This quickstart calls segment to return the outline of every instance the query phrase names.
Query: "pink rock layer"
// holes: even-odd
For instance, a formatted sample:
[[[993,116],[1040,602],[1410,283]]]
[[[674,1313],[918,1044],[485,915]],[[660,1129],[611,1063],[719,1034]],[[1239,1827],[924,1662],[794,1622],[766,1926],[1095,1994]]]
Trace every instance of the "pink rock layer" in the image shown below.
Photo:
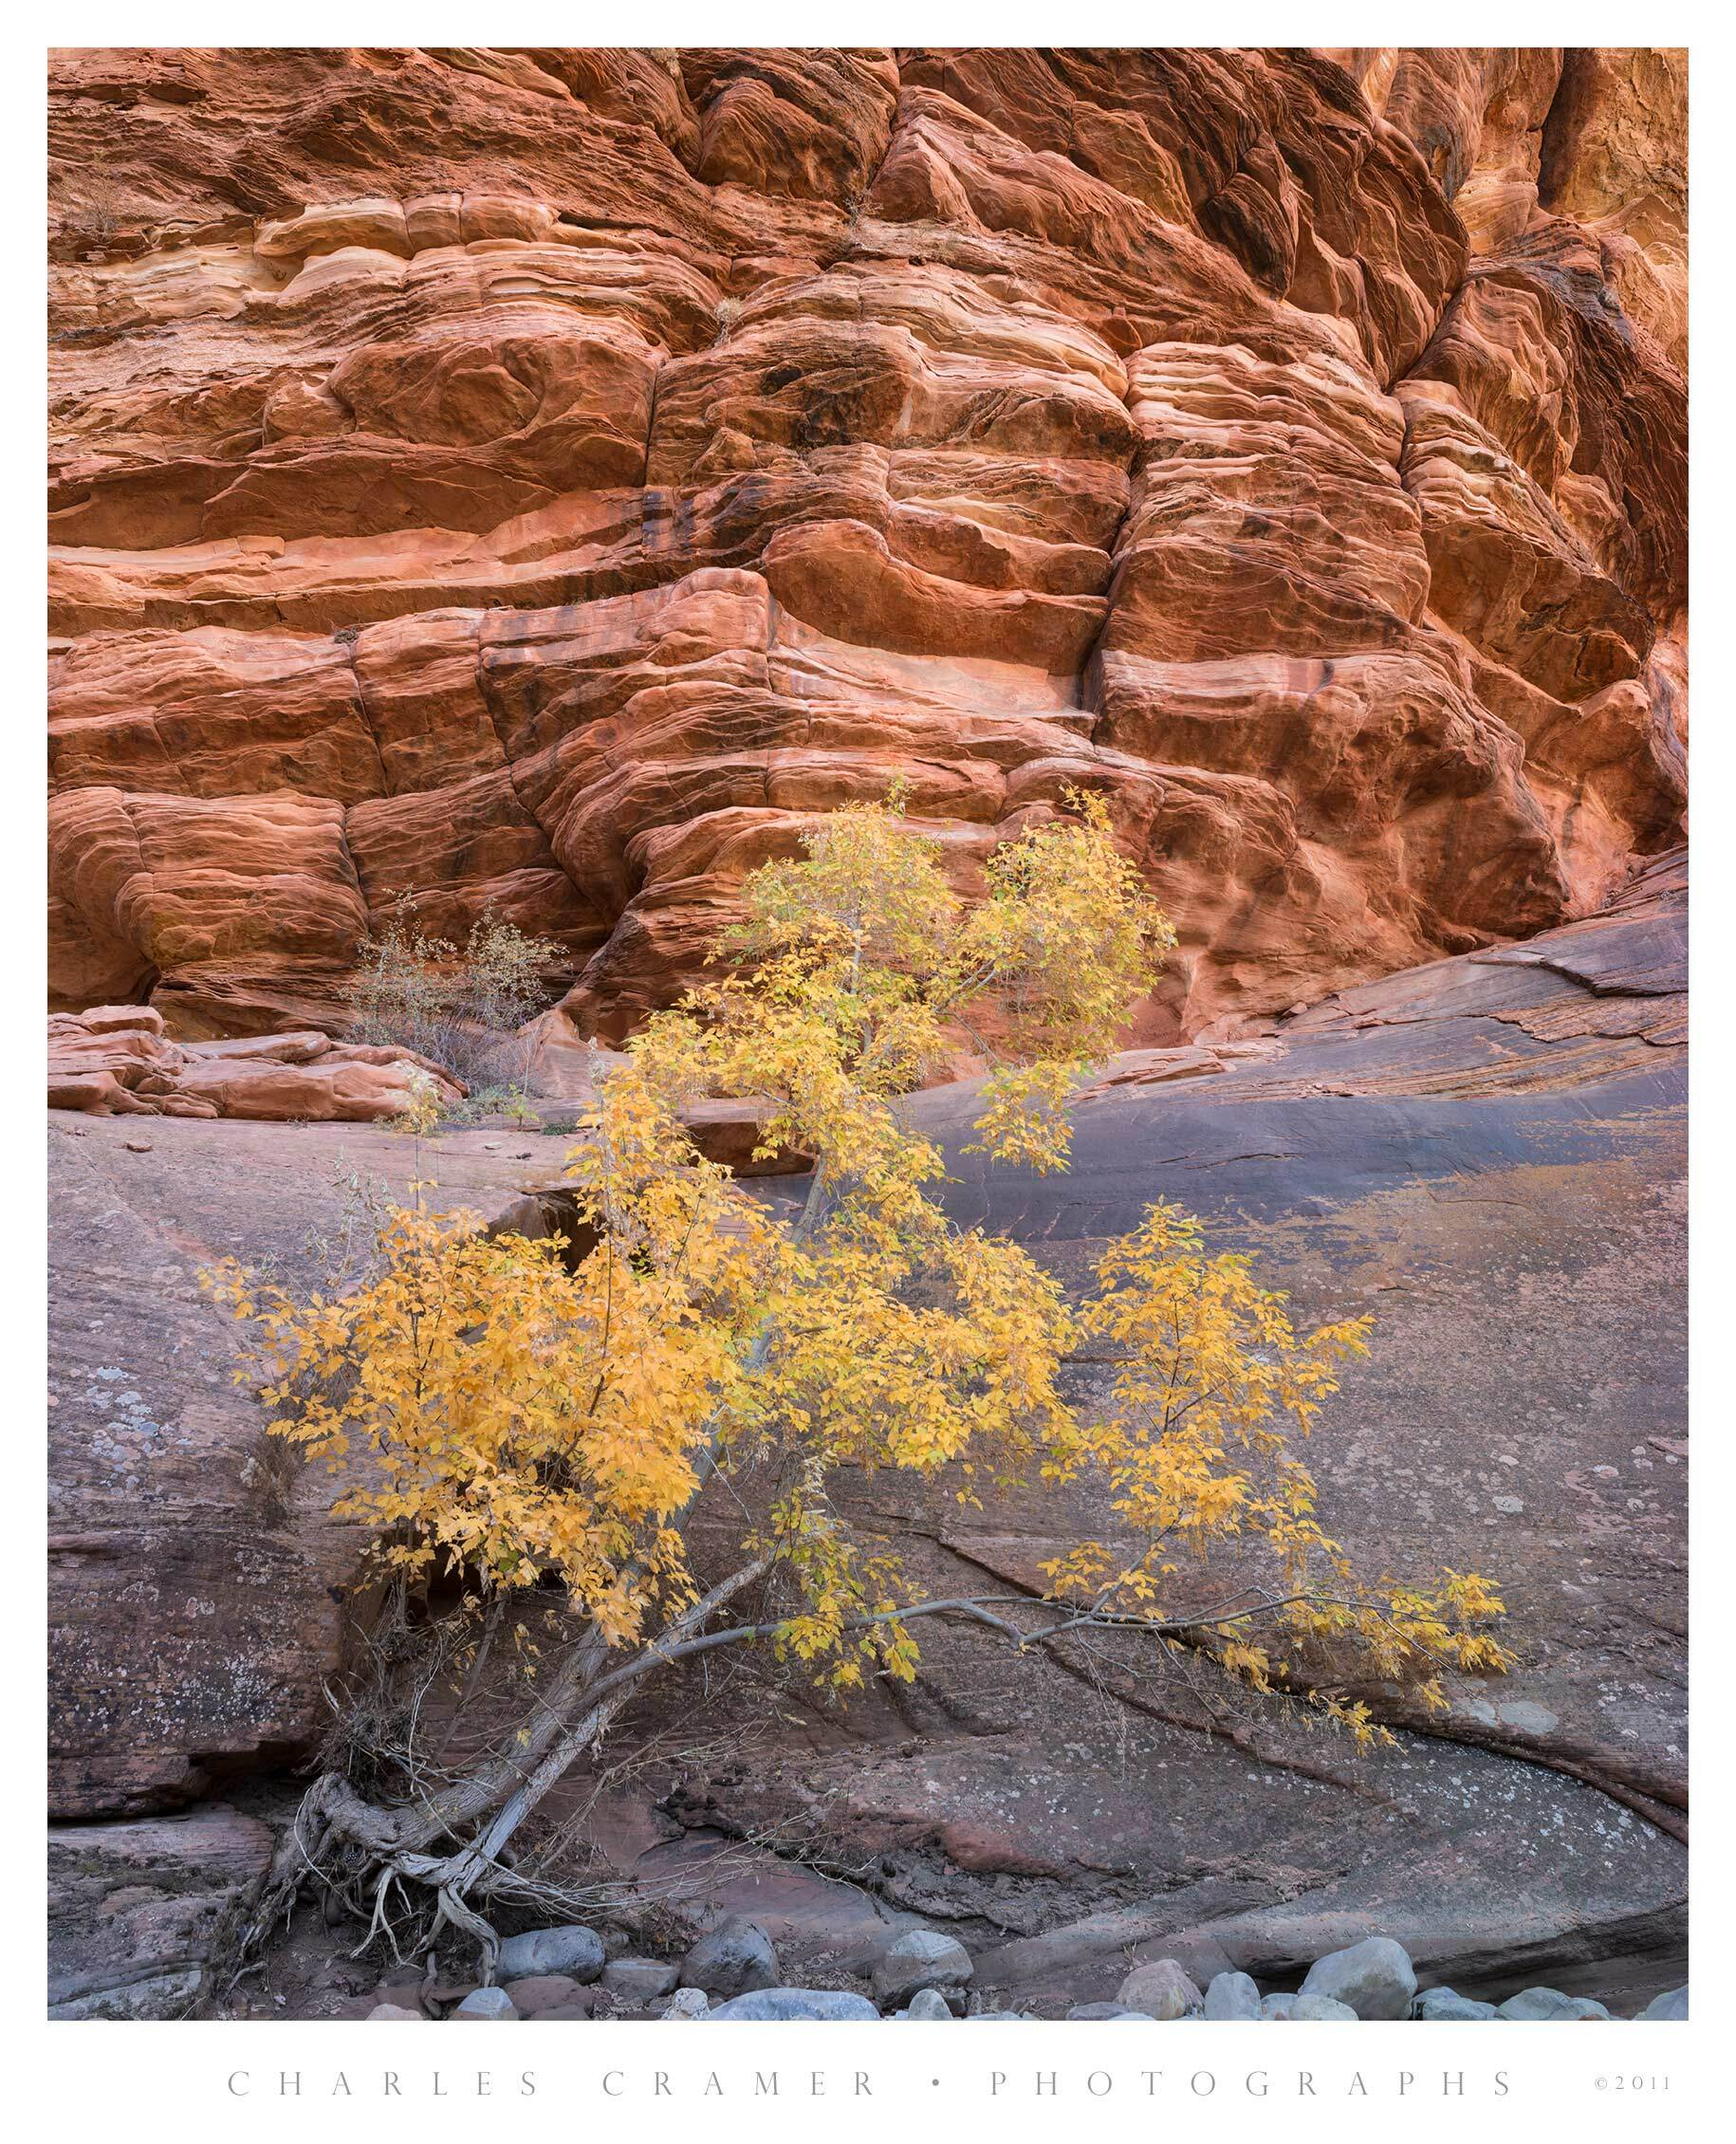
[[[181,1037],[339,1026],[356,943],[407,892],[447,935],[489,908],[559,941],[567,1020],[613,1041],[692,979],[745,874],[838,805],[906,781],[912,812],[969,889],[989,846],[1077,786],[1096,789],[1182,934],[1168,978],[1129,1039],[1155,1046],[1225,1034],[1338,988],[1587,914],[1633,863],[1682,838],[1686,713],[1686,55],[1581,50],[654,51],[397,49],[67,51],[52,65],[52,986],[57,1007],[148,1001]]]
[[[320,1031],[250,1037],[225,1043],[177,1044],[166,1036],[162,1015],[151,1007],[118,1006],[96,1007],[82,1015],[51,1015],[48,1024],[47,1106],[94,1114],[248,1118],[273,1121],[374,1121],[397,1117],[416,1101],[418,1083],[431,1084],[441,1101],[455,1104],[466,1091],[452,1076],[413,1051],[386,1046],[338,1044]]]

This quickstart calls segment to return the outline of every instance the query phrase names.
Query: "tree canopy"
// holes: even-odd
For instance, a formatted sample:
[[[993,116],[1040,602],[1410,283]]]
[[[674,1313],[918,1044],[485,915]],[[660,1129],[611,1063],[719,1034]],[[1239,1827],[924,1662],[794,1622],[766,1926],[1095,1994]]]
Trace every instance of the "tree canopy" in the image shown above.
[[[1479,1574],[1367,1575],[1320,1525],[1304,1445],[1346,1362],[1369,1353],[1371,1320],[1356,1317],[1302,1332],[1240,1253],[1208,1250],[1199,1222],[1161,1203],[1099,1258],[1088,1300],[1076,1303],[1023,1246],[949,1216],[942,1150],[910,1127],[899,1102],[963,1044],[987,1063],[974,1146],[1000,1160],[1049,1172],[1068,1164],[1068,1095],[1115,1041],[1174,940],[1094,797],[1023,830],[988,857],[979,898],[962,899],[896,797],[835,812],[805,837],[803,855],[754,873],[712,979],[649,1021],[606,1079],[567,1162],[582,1257],[562,1242],[486,1234],[478,1215],[397,1208],[384,1217],[374,1273],[350,1292],[296,1292],[226,1266],[208,1283],[249,1332],[273,1431],[341,1471],[338,1508],[366,1521],[385,1564],[408,1584],[455,1571],[479,1603],[554,1584],[569,1605],[571,1640],[509,1747],[430,1802],[366,1810],[342,1780],[324,1789],[319,1833],[356,1867],[433,1886],[447,1918],[489,1934],[465,1900],[498,1889],[505,1839],[647,1673],[709,1648],[763,1643],[839,1689],[917,1673],[924,1617],[965,1616],[1023,1650],[1079,1630],[1140,1630],[1198,1653],[1260,1694],[1297,1696],[1368,1742],[1383,1732],[1333,1673],[1413,1680],[1439,1707],[1443,1671],[1500,1672],[1499,1592]],[[967,1505],[1014,1488],[1088,1489],[1100,1527],[1048,1562],[1039,1592],[925,1597],[889,1543],[851,1525],[843,1485],[879,1469],[940,1478]],[[799,1213],[766,1200],[695,1149],[683,1111],[713,1094],[757,1099],[763,1156],[788,1146],[815,1157]],[[695,1568],[687,1520],[713,1476],[729,1488],[736,1546],[726,1570]],[[1083,1345],[1116,1364],[1105,1405],[1068,1399],[1063,1369]],[[1223,1555],[1238,1582],[1202,1606],[1201,1577]]]

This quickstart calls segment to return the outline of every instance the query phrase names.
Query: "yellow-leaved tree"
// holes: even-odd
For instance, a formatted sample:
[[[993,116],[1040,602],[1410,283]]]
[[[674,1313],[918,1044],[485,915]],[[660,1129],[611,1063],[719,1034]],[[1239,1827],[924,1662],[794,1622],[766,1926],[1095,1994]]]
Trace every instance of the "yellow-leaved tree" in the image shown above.
[[[1013,1240],[956,1225],[939,1198],[943,1158],[898,1105],[966,1036],[994,1065],[983,1086],[978,1150],[1044,1171],[1066,1166],[1068,1092],[1107,1053],[1173,940],[1091,797],[996,849],[981,899],[962,903],[894,798],[831,815],[793,859],[753,874],[718,978],[651,1019],[610,1076],[568,1161],[576,1224],[569,1244],[486,1233],[476,1214],[389,1211],[373,1276],[345,1294],[292,1293],[229,1266],[207,1282],[247,1329],[275,1432],[341,1470],[340,1509],[366,1521],[399,1590],[460,1581],[464,1613],[496,1618],[532,1587],[559,1592],[562,1641],[542,1654],[516,1725],[457,1773],[360,1784],[339,1765],[315,1783],[280,1862],[268,1913],[318,1875],[380,1929],[411,1927],[425,1949],[448,1923],[473,1934],[490,1973],[497,1944],[484,1907],[523,1894],[508,1845],[530,1813],[656,1671],[725,1646],[763,1645],[846,1691],[871,1674],[911,1678],[925,1617],[965,1617],[1025,1654],[1081,1631],[1136,1631],[1208,1656],[1249,1689],[1312,1704],[1366,1741],[1381,1731],[1302,1660],[1355,1657],[1366,1675],[1414,1680],[1436,1704],[1442,1670],[1500,1671],[1507,1656],[1487,1631],[1502,1603],[1481,1576],[1448,1572],[1423,1584],[1366,1581],[1315,1519],[1316,1486],[1296,1449],[1369,1333],[1364,1318],[1301,1333],[1240,1255],[1208,1253],[1198,1223],[1162,1204],[1103,1255],[1082,1307]],[[925,1599],[886,1546],[859,1539],[837,1494],[845,1474],[878,1469],[948,1478],[966,1501],[1015,1484],[1098,1484],[1104,1528],[1046,1566],[1046,1589]],[[762,1198],[695,1149],[683,1112],[715,1094],[758,1098],[764,1155],[787,1146],[815,1157],[799,1213]],[[1062,1367],[1084,1341],[1118,1364],[1111,1403],[1084,1409],[1062,1396]],[[1214,1603],[1198,1591],[1214,1553],[1233,1558],[1238,1584]],[[688,1522],[712,1484],[704,1570],[695,1566]]]

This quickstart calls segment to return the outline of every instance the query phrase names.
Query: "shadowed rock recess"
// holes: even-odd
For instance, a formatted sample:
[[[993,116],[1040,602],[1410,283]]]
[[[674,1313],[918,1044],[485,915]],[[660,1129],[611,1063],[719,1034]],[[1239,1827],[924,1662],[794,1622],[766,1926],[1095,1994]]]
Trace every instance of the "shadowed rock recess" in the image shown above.
[[[1638,1997],[1683,1978],[1687,56],[1679,51],[476,49],[65,51],[50,65],[50,1004],[68,1080],[359,1117],[398,1077],[322,1039],[342,1036],[356,942],[412,894],[426,929],[456,938],[489,909],[553,940],[561,1006],[538,1028],[558,1060],[582,1036],[616,1043],[693,977],[747,872],[896,777],[958,882],[1071,784],[1106,797],[1181,942],[1129,1045],[1080,1105],[1078,1168],[1028,1182],[959,1156],[954,1197],[1076,1269],[1092,1246],[1170,1195],[1258,1251],[1300,1302],[1375,1311],[1378,1341],[1323,1432],[1336,1527],[1393,1562],[1499,1570],[1523,1630],[1521,1669],[1374,1761],[1078,1663],[988,1673],[968,1640],[933,1639],[935,1677],[620,1823],[650,1876],[744,1830],[817,1828],[859,1889],[769,1858],[718,1897],[781,1941],[858,1948],[914,1913],[957,1925],[980,1970],[1031,2007],[1110,1999],[1133,1957],[1280,1973],[1364,1935],[1390,1934],[1420,1979]],[[343,1173],[413,1174],[404,1143],[363,1124],[55,1118],[53,1806],[73,1839],[77,1931],[99,1925],[104,1887],[172,1868],[185,1825],[202,1903],[115,1964],[70,1937],[64,1999],[196,2002],[202,1957],[258,1861],[248,1816],[206,1798],[306,1753],[335,1655],[350,1531],[275,1459],[191,1276],[212,1250],[291,1258],[337,1222]],[[1028,1582],[1054,1515],[936,1498],[914,1525],[934,1575]],[[553,1181],[560,1146],[522,1128],[435,1142],[441,1197],[500,1214]],[[943,1088],[914,1112],[955,1152],[969,1091]]]

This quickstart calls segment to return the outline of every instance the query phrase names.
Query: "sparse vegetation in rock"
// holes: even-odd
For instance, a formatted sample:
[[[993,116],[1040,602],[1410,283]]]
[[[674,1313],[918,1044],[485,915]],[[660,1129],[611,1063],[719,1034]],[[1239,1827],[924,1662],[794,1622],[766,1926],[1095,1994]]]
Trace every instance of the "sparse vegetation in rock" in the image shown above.
[[[522,1093],[526,1055],[514,1031],[548,1001],[547,975],[564,959],[561,948],[548,938],[532,935],[489,910],[472,925],[463,944],[425,933],[416,921],[413,901],[399,900],[383,930],[358,948],[358,965],[346,991],[356,1042],[408,1048],[454,1073],[472,1092],[472,1100],[497,1106]]]

